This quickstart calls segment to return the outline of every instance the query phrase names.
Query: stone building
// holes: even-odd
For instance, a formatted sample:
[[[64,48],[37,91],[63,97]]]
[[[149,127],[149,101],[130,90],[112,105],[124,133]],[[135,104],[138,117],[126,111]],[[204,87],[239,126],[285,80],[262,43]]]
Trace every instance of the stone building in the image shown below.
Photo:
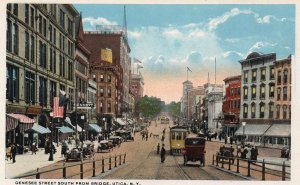
[[[193,84],[192,82],[187,80],[188,81],[183,82],[183,90],[181,100],[181,111],[182,117],[188,121],[189,113],[189,107],[188,109],[189,105],[188,96],[188,91],[193,88]]]
[[[17,113],[24,116],[25,119],[19,119],[8,115],[6,124],[7,128],[7,142],[17,142],[20,144],[28,144],[33,141],[32,135],[24,132],[33,126],[33,123],[27,123],[21,122],[28,118],[32,118],[38,122],[40,126],[47,127],[49,122],[49,117],[53,104],[53,98],[59,95],[60,90],[65,93],[71,100],[74,96],[75,80],[74,72],[75,40],[75,17],[79,15],[77,11],[72,5],[62,4],[7,4],[6,59],[7,80],[6,91],[6,113]],[[67,108],[69,114],[72,108],[70,102]],[[45,139],[41,136],[42,144]]]

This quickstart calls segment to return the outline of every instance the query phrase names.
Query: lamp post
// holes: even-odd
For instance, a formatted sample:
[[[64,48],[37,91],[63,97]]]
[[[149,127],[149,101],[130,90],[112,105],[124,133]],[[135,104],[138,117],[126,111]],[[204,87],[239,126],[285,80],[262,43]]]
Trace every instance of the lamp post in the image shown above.
[[[243,137],[242,141],[244,144],[245,138],[245,130],[246,122],[242,122],[243,130]]]
[[[53,161],[54,160],[53,157],[53,150],[52,146],[53,140],[53,126],[54,128],[53,119],[53,112],[50,112],[50,116],[52,117],[51,130],[50,145],[50,150],[49,157],[48,161]]]
[[[84,135],[83,130],[84,126],[83,119],[84,121],[85,117],[83,114],[80,118],[81,119],[81,123],[83,123],[81,126],[82,126],[81,131],[81,138],[83,144],[84,139]],[[76,126],[77,128],[77,125]]]

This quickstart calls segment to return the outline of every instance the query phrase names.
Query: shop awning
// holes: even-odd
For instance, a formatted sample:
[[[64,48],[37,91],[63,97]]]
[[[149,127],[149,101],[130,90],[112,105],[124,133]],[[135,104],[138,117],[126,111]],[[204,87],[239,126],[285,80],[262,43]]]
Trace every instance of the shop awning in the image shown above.
[[[6,115],[8,116],[17,120],[18,120],[19,124],[19,129],[21,133],[23,133],[27,130],[31,128],[32,128],[33,125],[36,121],[35,120],[30,118],[25,115],[21,114],[17,114],[11,113]]]
[[[245,127],[245,135],[260,136],[262,136],[271,125],[272,124],[246,124]],[[243,127],[241,124],[240,126],[236,132],[235,131],[235,135],[243,135]]]
[[[96,124],[88,124],[90,128],[96,132],[100,133],[102,131],[101,127],[100,127]]]
[[[68,117],[66,117],[65,122],[69,124],[75,131],[76,129],[76,128],[71,122],[70,118]],[[84,130],[78,125],[77,126],[77,130],[78,132],[82,132],[83,131],[81,130],[86,131]]]
[[[65,133],[63,134],[69,133],[73,133],[74,132],[71,128],[63,126],[64,127],[58,127],[60,132]]]
[[[51,133],[51,130],[40,125],[36,124],[35,123],[31,129],[32,130],[38,133],[43,134]]]
[[[118,124],[123,126],[127,124],[120,118],[117,118],[116,121]]]
[[[290,137],[291,135],[291,124],[274,124],[265,132],[264,136],[283,137]]]
[[[13,130],[18,126],[18,119],[16,119],[8,115],[6,115],[6,132]]]

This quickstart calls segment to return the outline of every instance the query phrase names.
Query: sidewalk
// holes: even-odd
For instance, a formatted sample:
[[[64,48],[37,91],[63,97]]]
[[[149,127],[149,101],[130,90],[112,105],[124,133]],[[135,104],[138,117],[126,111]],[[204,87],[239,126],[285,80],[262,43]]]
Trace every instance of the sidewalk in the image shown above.
[[[26,153],[18,155],[16,155],[16,163],[12,163],[12,160],[5,161],[5,177],[8,178],[12,178],[29,172],[34,171],[38,168],[44,167],[62,160],[65,158],[61,156],[61,144],[57,147],[55,143],[55,147],[57,151],[53,156],[54,161],[48,161],[49,157],[49,154],[45,154],[44,148],[39,148],[39,151],[32,155],[32,152],[30,151]],[[72,148],[72,145],[69,145],[69,148]]]
[[[258,157],[258,160],[256,161],[261,162],[263,162],[263,160],[268,163],[272,163],[280,165],[282,165],[284,161],[285,163],[285,165],[291,166],[291,160],[287,160],[286,158],[269,157]],[[271,169],[275,170],[282,171],[282,166],[281,166],[266,164],[265,167]],[[286,167],[286,172],[289,172],[289,174],[291,169],[290,167]],[[261,166],[261,163],[259,165],[257,162],[257,165]]]

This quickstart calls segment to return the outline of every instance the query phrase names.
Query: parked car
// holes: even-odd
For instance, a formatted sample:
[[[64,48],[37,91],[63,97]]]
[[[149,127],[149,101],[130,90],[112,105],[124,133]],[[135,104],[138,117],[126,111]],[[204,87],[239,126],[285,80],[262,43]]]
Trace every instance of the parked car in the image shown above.
[[[76,148],[72,148],[71,150],[67,151],[66,156],[66,161],[68,162],[70,160],[83,160],[83,149],[78,147],[74,147]]]
[[[117,131],[116,132],[116,136],[118,136],[122,137],[124,141],[131,140],[133,141],[134,139],[134,137],[132,136],[130,131],[124,130],[119,130]]]
[[[107,151],[108,149],[109,153],[112,148],[113,150],[113,145],[111,141],[106,140],[102,140],[101,142],[100,140],[97,150],[97,152],[103,152],[101,151],[106,150]]]
[[[119,136],[110,136],[108,140],[111,140],[114,147],[117,145],[120,145],[122,142],[123,138]]]

